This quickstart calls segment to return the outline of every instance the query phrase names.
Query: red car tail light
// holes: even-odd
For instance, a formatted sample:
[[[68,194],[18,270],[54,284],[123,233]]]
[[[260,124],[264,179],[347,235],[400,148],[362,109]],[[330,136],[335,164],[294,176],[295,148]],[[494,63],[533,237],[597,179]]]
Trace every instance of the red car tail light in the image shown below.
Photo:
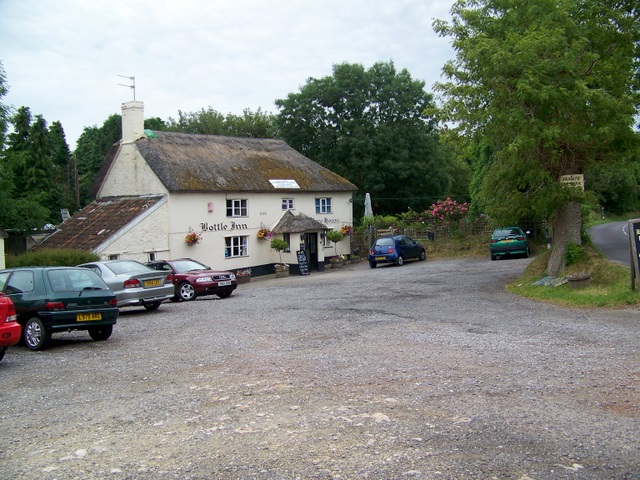
[[[167,275],[165,283],[172,283],[173,281],[173,274],[168,274],[170,275]]]
[[[497,243],[499,241],[496,239],[491,239],[491,244]]]
[[[136,279],[129,279],[124,282],[124,288],[140,288],[141,286],[140,282]]]
[[[65,305],[63,302],[55,301],[50,301],[46,302],[45,307],[47,311],[56,311],[65,310]]]
[[[394,251],[395,250],[394,247],[390,247],[387,252],[387,254],[392,254]]]
[[[117,307],[117,300],[118,299],[114,298],[109,301],[109,305],[113,307]]]
[[[15,307],[13,303],[12,302],[7,305],[7,312],[6,323],[11,322],[17,321],[17,317]]]

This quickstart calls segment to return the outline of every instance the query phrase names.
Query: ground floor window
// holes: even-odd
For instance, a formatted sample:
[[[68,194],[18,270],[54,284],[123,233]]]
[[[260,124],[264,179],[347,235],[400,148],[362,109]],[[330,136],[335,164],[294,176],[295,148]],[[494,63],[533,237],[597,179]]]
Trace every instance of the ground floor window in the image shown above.
[[[247,243],[248,245],[248,236],[237,236],[233,237],[225,237],[225,258],[241,257],[248,255]]]

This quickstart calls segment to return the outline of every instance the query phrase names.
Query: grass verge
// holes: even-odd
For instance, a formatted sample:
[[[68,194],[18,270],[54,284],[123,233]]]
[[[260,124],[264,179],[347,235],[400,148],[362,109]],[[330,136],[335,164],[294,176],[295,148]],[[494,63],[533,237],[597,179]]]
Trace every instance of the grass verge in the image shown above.
[[[564,275],[586,271],[591,272],[592,276],[591,285],[585,288],[577,289],[572,288],[567,284],[556,286],[537,286],[532,283],[545,277],[545,270],[549,259],[550,251],[539,254],[529,265],[521,277],[507,286],[507,290],[520,296],[557,305],[584,308],[626,308],[640,304],[639,284],[636,280],[636,291],[631,291],[631,273],[629,268],[607,260],[591,245],[584,245],[584,258],[566,268]]]

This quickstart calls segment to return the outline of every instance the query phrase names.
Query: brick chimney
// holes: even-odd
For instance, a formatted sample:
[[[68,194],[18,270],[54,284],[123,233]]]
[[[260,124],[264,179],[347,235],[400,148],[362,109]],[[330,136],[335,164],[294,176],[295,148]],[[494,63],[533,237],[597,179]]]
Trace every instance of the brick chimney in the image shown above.
[[[122,143],[131,143],[144,136],[144,123],[143,102],[139,101],[130,101],[122,104]]]

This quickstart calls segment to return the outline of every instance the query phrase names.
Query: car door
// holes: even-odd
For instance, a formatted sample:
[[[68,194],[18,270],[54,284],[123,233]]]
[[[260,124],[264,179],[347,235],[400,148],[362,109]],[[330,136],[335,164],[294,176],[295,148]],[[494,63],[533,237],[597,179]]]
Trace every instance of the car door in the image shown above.
[[[25,312],[38,311],[40,306],[39,303],[43,303],[42,295],[38,295],[36,291],[36,281],[35,272],[31,270],[17,270],[10,274],[4,283],[3,291],[13,302],[18,315]]]

